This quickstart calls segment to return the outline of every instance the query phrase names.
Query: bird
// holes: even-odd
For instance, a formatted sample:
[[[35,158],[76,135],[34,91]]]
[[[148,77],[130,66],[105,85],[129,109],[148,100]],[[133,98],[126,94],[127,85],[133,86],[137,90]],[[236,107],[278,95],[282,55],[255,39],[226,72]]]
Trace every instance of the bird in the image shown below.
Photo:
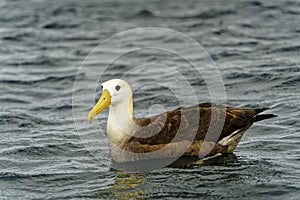
[[[107,123],[107,136],[111,150],[112,159],[116,162],[127,162],[136,161],[140,159],[162,159],[172,157],[187,157],[203,159],[212,158],[217,155],[231,154],[237,146],[245,132],[256,122],[275,117],[275,114],[259,114],[268,109],[267,107],[255,108],[246,108],[232,107],[210,102],[200,103],[200,104],[187,107],[181,107],[153,116],[141,118],[135,118],[133,110],[133,93],[131,87],[125,80],[119,79],[111,79],[101,84],[102,94],[100,98],[88,114],[88,122],[92,123],[93,119],[106,108],[109,107]],[[130,152],[127,154],[117,153],[121,150],[123,152]]]

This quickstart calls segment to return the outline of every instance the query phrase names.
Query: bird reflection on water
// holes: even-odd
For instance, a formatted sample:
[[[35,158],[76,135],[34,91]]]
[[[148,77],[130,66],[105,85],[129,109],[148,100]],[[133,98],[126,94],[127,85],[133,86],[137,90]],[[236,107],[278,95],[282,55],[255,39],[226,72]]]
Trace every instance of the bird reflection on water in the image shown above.
[[[145,189],[142,189],[142,185],[146,183],[146,174],[136,173],[126,172],[122,172],[113,170],[116,176],[115,177],[115,182],[113,186],[109,189],[109,192],[113,195],[115,199],[139,199],[143,197],[143,196],[149,192]]]
[[[140,162],[117,163],[113,163],[111,167],[111,171],[115,174],[115,182],[113,186],[107,190],[115,199],[148,199],[149,195],[154,191],[147,190],[147,185],[151,184],[147,179],[147,175],[154,172],[144,173],[139,173],[119,171],[112,168],[114,167],[121,168],[131,168],[134,166],[143,166],[148,164],[152,161],[138,161]],[[234,154],[226,154],[222,155],[200,162],[196,167],[193,162],[197,160],[196,156],[193,160],[189,157],[182,157],[177,160],[168,166],[170,170],[174,169],[197,168],[201,168],[201,166],[224,166],[237,165],[239,164],[238,157]],[[205,175],[205,173],[201,175]]]

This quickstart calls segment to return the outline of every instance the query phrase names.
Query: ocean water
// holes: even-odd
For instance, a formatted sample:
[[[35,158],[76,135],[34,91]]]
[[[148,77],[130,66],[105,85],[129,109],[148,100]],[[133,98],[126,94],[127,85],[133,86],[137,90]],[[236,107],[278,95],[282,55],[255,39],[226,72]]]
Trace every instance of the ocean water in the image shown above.
[[[299,38],[300,2],[283,0],[267,1],[248,1],[242,0],[230,2],[220,0],[204,1],[151,1],[143,2],[136,0],[123,1],[73,0],[64,1],[30,0],[1,0],[0,5],[0,133],[0,199],[193,199],[299,199],[300,193],[300,88],[300,42]],[[165,168],[146,173],[132,173],[120,172],[112,169],[105,131],[107,111],[100,115],[92,125],[87,124],[87,113],[100,95],[99,83],[109,79],[125,77],[135,88],[134,102],[136,116],[145,116],[176,108],[180,105],[192,103],[196,100],[189,93],[184,81],[188,81],[198,102],[208,101],[216,94],[216,100],[235,106],[255,107],[264,106],[272,107],[268,112],[278,114],[278,117],[257,123],[245,134],[233,155],[224,156],[215,163],[187,168]],[[144,29],[140,32],[129,32],[113,41],[109,40],[109,45],[94,49],[101,42],[119,33],[141,27],[161,27],[154,29]],[[166,34],[170,29],[191,37],[205,49],[200,52],[175,34]],[[224,87],[210,89],[202,73],[209,73],[210,81],[221,77]],[[200,62],[200,76],[191,66],[191,62]],[[210,73],[208,65],[215,65],[218,73]],[[170,50],[148,48],[160,45]],[[180,102],[177,97],[182,95],[188,102]],[[221,95],[222,89],[226,92],[226,99]],[[188,61],[181,57],[182,53],[188,57]],[[118,59],[111,62],[112,58],[119,55]]]

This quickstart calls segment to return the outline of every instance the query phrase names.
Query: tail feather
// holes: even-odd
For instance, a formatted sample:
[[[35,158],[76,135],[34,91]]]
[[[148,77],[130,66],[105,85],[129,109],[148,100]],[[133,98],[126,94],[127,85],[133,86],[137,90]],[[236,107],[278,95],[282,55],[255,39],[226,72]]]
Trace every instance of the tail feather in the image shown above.
[[[261,108],[256,108],[255,111],[255,115],[256,115],[269,109],[268,107],[263,107]]]
[[[272,118],[278,116],[274,114],[260,114],[262,115],[257,115],[253,117],[254,121],[255,122],[256,122],[267,119]]]

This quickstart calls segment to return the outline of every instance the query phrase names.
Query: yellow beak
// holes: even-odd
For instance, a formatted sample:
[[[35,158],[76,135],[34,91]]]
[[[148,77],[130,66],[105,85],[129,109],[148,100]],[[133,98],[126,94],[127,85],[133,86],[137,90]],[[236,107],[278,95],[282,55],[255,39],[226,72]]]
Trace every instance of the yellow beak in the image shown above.
[[[96,116],[97,115],[107,107],[111,104],[111,96],[108,90],[106,89],[105,89],[102,94],[98,102],[97,103],[88,114],[88,120],[91,124],[92,121]]]

